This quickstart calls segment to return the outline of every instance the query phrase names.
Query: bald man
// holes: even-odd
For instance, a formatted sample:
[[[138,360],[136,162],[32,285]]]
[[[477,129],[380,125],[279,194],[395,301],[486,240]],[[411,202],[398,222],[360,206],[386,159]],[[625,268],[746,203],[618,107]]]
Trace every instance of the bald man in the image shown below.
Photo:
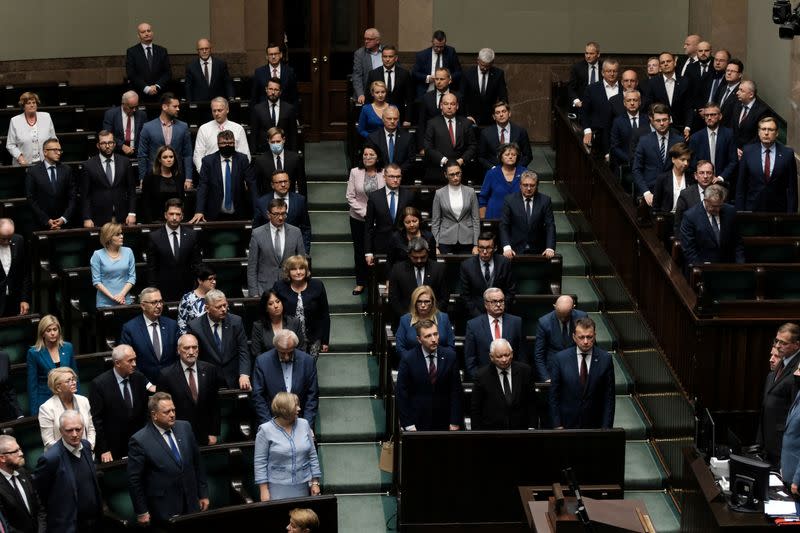
[[[574,299],[569,295],[561,295],[554,304],[554,310],[539,318],[537,324],[534,357],[537,377],[536,382],[549,382],[551,378],[551,371],[554,355],[559,352],[575,345],[573,338],[576,320],[587,316],[586,312],[576,309]]]
[[[151,24],[142,21],[137,27],[137,36],[140,42],[129,48],[126,53],[126,74],[131,87],[141,95],[151,101],[157,100],[166,89],[171,79],[171,70],[170,61],[167,49],[153,43],[154,33]]]
[[[689,66],[690,65],[697,61],[697,51],[699,44],[702,40],[701,36],[695,34],[691,34],[686,37],[683,44],[684,54],[677,59],[676,73],[678,77],[684,77]]]
[[[187,63],[185,73],[185,89],[186,97],[189,102],[207,102],[219,96],[229,100],[234,97],[233,83],[226,62],[222,59],[212,56],[212,45],[210,39],[202,38],[197,41],[196,48],[198,58]]]

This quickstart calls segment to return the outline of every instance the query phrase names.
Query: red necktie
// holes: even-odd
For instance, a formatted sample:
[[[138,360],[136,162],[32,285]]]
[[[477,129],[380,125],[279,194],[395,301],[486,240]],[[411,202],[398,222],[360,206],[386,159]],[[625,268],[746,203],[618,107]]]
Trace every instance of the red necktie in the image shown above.
[[[771,150],[767,149],[765,153],[764,164],[764,175],[765,181],[769,181],[770,177],[771,167],[770,154]]]
[[[501,338],[501,333],[500,329],[499,320],[498,319],[494,319],[494,334],[495,340]]]
[[[131,139],[131,129],[132,131],[131,116],[129,115],[128,114],[125,132],[125,136],[124,140],[125,144],[130,145]]]
[[[188,378],[188,382],[191,395],[194,402],[196,403],[198,398],[198,393],[197,386],[194,374],[194,367],[190,367],[186,369],[189,373]]]
[[[437,368],[435,364],[436,353],[432,353],[428,356],[430,360],[429,367],[429,377],[431,384],[435,384],[437,377]]]
[[[502,128],[500,134],[500,145],[505,144],[505,128]]]
[[[276,67],[273,67],[272,72],[272,77],[277,78],[278,76],[278,72]]]
[[[452,119],[448,119],[448,127],[452,146],[455,147],[456,142],[455,140],[455,136]]]
[[[581,353],[580,381],[582,386],[585,387],[588,379],[588,369],[586,361],[586,357],[590,354],[585,354]]]

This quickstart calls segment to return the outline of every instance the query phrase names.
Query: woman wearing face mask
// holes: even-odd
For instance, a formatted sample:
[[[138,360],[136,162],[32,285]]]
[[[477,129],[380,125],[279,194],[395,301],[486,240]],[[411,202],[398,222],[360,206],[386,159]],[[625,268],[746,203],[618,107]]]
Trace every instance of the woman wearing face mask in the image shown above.
[[[142,182],[142,197],[141,204],[144,212],[142,219],[144,223],[159,223],[164,221],[163,211],[162,207],[169,198],[178,198],[184,201],[184,188],[185,176],[180,169],[179,159],[176,157],[174,149],[168,145],[158,148],[151,172],[145,175]]]

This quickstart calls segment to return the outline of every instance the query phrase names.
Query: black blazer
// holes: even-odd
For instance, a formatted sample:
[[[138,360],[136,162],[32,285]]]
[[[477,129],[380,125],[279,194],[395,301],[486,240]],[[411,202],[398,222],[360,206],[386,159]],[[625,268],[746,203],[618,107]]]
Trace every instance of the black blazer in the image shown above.
[[[165,301],[179,301],[184,294],[193,289],[195,280],[194,269],[201,261],[201,255],[196,232],[190,228],[181,226],[179,230],[179,253],[176,258],[173,252],[171,242],[171,233],[168,234],[166,226],[162,226],[156,230],[151,232],[148,238],[147,269],[148,285],[159,288]]]
[[[500,242],[502,246],[510,245],[516,253],[523,253],[527,244],[529,248],[527,253],[534,254],[540,254],[547,248],[555,250],[556,243],[555,236],[555,227],[551,200],[549,196],[537,192],[533,197],[531,217],[529,221],[525,209],[525,203],[520,192],[509,195],[505,198],[500,226]]]
[[[471,123],[465,118],[459,116],[453,117],[456,142],[455,146],[452,144],[446,119],[441,115],[430,120],[426,127],[423,145],[425,149],[426,169],[425,176],[426,180],[444,182],[443,169],[440,162],[443,157],[449,160],[463,159],[466,164],[477,156],[477,144]]]
[[[387,275],[395,264],[405,261],[408,256],[407,252],[409,241],[404,227],[398,227],[391,235],[390,242],[388,247],[385,271]],[[421,237],[428,243],[429,248],[428,252],[430,260],[436,260],[437,254],[436,255],[437,243],[432,233],[425,229],[420,230]]]
[[[610,161],[615,165],[627,164],[631,162],[634,149],[640,137],[650,132],[650,124],[649,119],[640,107],[637,117],[637,128],[635,132],[631,125],[631,121],[627,111],[613,120],[610,135]]]
[[[738,103],[738,99],[736,95],[740,81],[729,87],[727,83],[723,82],[718,88],[715,96],[714,101],[720,104],[723,124],[726,125],[729,123],[732,109],[734,105]],[[730,91],[727,97],[725,96],[730,87]],[[725,97],[723,102],[723,97]]]
[[[683,250],[686,265],[699,264],[707,262],[716,263],[724,262],[731,263],[744,263],[744,248],[741,235],[736,222],[736,209],[728,204],[723,204],[719,215],[720,237],[718,242],[715,236],[703,204],[699,204],[685,212],[682,219],[680,231],[680,239]]]
[[[401,121],[410,120],[410,111],[414,101],[415,95],[410,72],[396,63],[392,73],[392,91],[387,94],[387,101],[398,108]],[[370,71],[367,76],[367,90],[371,85],[373,81],[385,81],[384,68],[382,65]],[[371,92],[368,89],[365,93],[365,104],[372,102]]]
[[[293,68],[284,62],[280,68],[281,92],[281,99],[297,106],[298,100],[297,79]],[[266,93],[265,91],[268,81],[271,77],[271,68],[268,64],[258,67],[254,72],[252,90],[250,105],[253,106],[266,100]]]
[[[40,162],[28,168],[26,175],[26,195],[34,217],[34,222],[38,229],[49,230],[48,219],[66,218],[68,226],[74,225],[77,205],[77,186],[70,167],[62,163],[56,164],[56,172],[57,178],[55,188],[51,184],[49,175],[44,162]]]
[[[485,94],[480,93],[480,79],[477,66],[470,66],[463,74],[461,86],[461,91],[467,116],[473,117],[480,126],[493,124],[493,106],[498,101],[508,101],[508,95],[504,71],[497,67],[493,66],[489,68]]]
[[[442,115],[441,109],[436,105],[437,99],[437,91],[433,90],[424,94],[419,101],[417,123],[417,145],[421,147],[424,141],[424,136],[427,124],[431,119]],[[456,95],[459,103],[459,108],[457,111],[457,116],[462,117],[466,117],[466,108],[463,103],[463,99],[462,95],[451,87],[449,89],[449,93]]]
[[[691,94],[688,79],[677,76],[676,70],[675,84],[673,94],[672,104],[670,104],[664,81],[663,75],[659,75],[649,80],[647,86],[647,92],[645,98],[649,104],[656,103],[661,103],[670,106],[673,127],[682,131],[685,126],[691,124],[692,113],[691,100]]]
[[[383,165],[391,163],[395,163],[399,165],[404,176],[407,176],[416,159],[416,144],[415,137],[409,133],[407,129],[399,128],[395,129],[394,144],[394,150],[393,157],[390,159],[386,135],[386,131],[383,127],[371,132],[367,138],[365,145],[371,147],[376,150]]]
[[[11,263],[9,272],[5,272],[0,264],[0,316],[6,317],[19,315],[21,302],[31,303],[31,269],[26,253],[23,236],[14,233],[10,242],[11,254]]]
[[[264,101],[253,106],[251,114],[251,144],[254,152],[262,152],[269,153],[269,140],[266,132],[271,128],[276,126],[281,128],[285,135],[285,150],[297,151],[297,112],[295,106],[287,102],[280,101],[278,109],[277,125],[271,119],[271,102]]]
[[[485,170],[488,170],[499,163],[497,156],[497,151],[500,145],[500,141],[496,122],[493,122],[481,129],[479,147],[479,159]],[[532,151],[528,133],[526,129],[519,125],[509,121],[507,128],[508,128],[508,137],[505,139],[506,143],[515,143],[520,147],[520,152],[517,164],[524,167],[528,166],[532,159]]]
[[[533,373],[531,367],[524,363],[512,361],[510,382],[511,388],[511,401],[507,403],[502,387],[500,377],[497,373],[497,367],[493,364],[485,365],[477,371],[473,385],[471,412],[472,430],[524,430],[537,427],[538,423]]]
[[[239,389],[238,379],[240,375],[251,375],[252,366],[245,333],[242,320],[239,316],[229,313],[221,323],[222,349],[218,348],[206,314],[205,313],[189,322],[187,333],[193,334],[198,340],[200,351],[199,359],[218,366],[228,389]]]
[[[270,151],[266,153],[253,158],[253,166],[255,189],[254,193],[256,198],[272,192],[271,182],[272,173],[276,170],[274,156]],[[303,191],[305,179],[304,165],[297,152],[284,149],[281,155],[281,160],[283,168],[289,175],[292,189],[299,185],[301,194]]]
[[[250,350],[254,361],[258,356],[271,350],[274,348],[273,340],[274,336],[274,332],[270,324],[266,328],[262,320],[256,320],[253,324],[251,332],[251,339]],[[299,320],[294,316],[283,315],[283,329],[287,329],[292,331],[298,336],[299,342],[298,347],[305,346],[306,340],[302,333]]]
[[[677,238],[680,234],[680,229],[683,213],[701,202],[700,197],[699,185],[696,183],[686,187],[680,194],[677,201],[674,216],[674,222],[673,233]]]
[[[207,362],[198,360],[195,364],[195,376],[198,392],[198,398],[196,403],[192,398],[188,383],[180,361],[169,367],[162,369],[157,388],[159,392],[168,392],[172,397],[176,411],[176,418],[189,422],[198,444],[203,446],[208,444],[208,436],[220,436],[220,411],[218,399],[219,389],[224,387],[225,383],[216,366]]]
[[[428,86],[425,82],[427,76],[431,74],[432,68],[432,46],[416,53],[415,62],[412,71],[412,77],[417,87],[417,98],[421,97],[426,91]],[[461,80],[462,71],[456,50],[451,45],[446,45],[442,53],[442,57],[441,66],[449,70],[451,75],[453,88],[458,88]]]
[[[216,220],[220,215],[224,195],[222,169],[221,165],[222,159],[218,151],[203,157],[201,166],[199,187],[197,191],[196,212],[203,213],[208,221]],[[246,155],[236,151],[232,157],[231,168],[233,205],[234,215],[237,220],[251,219],[252,208],[254,204],[253,177],[253,171]]]
[[[508,309],[513,301],[516,291],[516,285],[510,261],[501,254],[497,253],[492,256],[493,268],[492,277],[488,284],[485,279],[482,265],[479,256],[473,256],[463,261],[460,267],[460,277],[461,297],[466,307],[470,318],[485,314],[485,308],[483,298],[484,291],[490,287],[501,289],[505,296]]]
[[[410,261],[406,260],[394,265],[389,275],[389,302],[396,319],[409,312],[411,294],[417,285],[415,270]],[[434,292],[439,310],[446,312],[449,298],[449,286],[446,276],[446,270],[444,265],[429,258],[424,268],[424,277],[423,284],[430,286]]]
[[[103,122],[102,129],[112,132],[114,136],[116,153],[123,154],[122,147],[125,142],[125,124],[123,124],[122,114],[120,106],[113,106],[105,112]],[[149,120],[146,113],[143,109],[138,109],[134,112],[133,139],[134,148],[138,147],[138,141],[143,126]]]
[[[204,102],[209,101],[216,97],[222,97],[229,99],[234,98],[234,91],[233,84],[226,61],[211,55],[211,76],[210,83],[206,83],[202,62],[199,58],[193,60],[186,64],[185,77],[184,82],[186,99],[190,102]]]
[[[152,67],[148,64],[143,46],[139,42],[126,50],[126,75],[133,89],[143,96],[144,87],[155,84],[160,87],[159,94],[163,94],[171,79],[171,69],[169,56],[166,48],[152,43]]]
[[[589,73],[588,75],[589,64],[583,59],[573,64],[570,70],[570,75],[567,87],[568,91],[569,105],[571,106],[575,99],[582,99],[586,88],[589,82]],[[595,61],[596,73],[596,82],[602,78],[601,73],[601,61]]]
[[[3,475],[0,481],[0,511],[5,519],[8,533],[36,533],[43,532],[46,524],[46,514],[33,484],[33,480],[29,472],[25,468],[17,469],[18,474],[17,478],[22,487],[30,508],[30,512],[19,495],[17,487],[10,484]]]
[[[171,198],[177,198],[183,201],[185,197],[184,186],[185,180],[185,176],[181,171],[178,176],[173,178],[174,184],[174,188],[166,192],[161,192],[161,183],[162,177],[149,172],[142,178],[142,185],[140,205],[137,218],[143,223],[164,223],[164,207],[167,200]]]
[[[388,252],[391,235],[396,225],[396,221],[391,219],[386,194],[386,187],[382,187],[368,196],[365,220],[365,242],[364,249],[366,254],[384,254]],[[399,188],[397,199],[396,213],[398,217],[406,206],[414,205],[414,194],[407,189]]]
[[[769,110],[765,103],[757,97],[752,103],[747,115],[740,125],[739,120],[743,106],[741,102],[737,101],[731,108],[730,115],[727,117],[728,125],[733,131],[734,138],[737,148],[742,148],[748,144],[759,142],[758,131],[758,124],[759,120],[768,114]]]
[[[782,370],[781,375],[776,378],[776,372],[771,370],[765,381],[759,425],[757,435],[757,443],[762,446],[767,455],[767,459],[774,465],[779,465],[784,430],[787,417],[797,393],[797,386],[792,375],[800,363],[800,358],[796,354],[787,367]]]
[[[325,287],[322,281],[311,277],[307,282],[307,289],[302,293],[303,301],[303,306],[306,325],[306,340],[310,344],[320,339],[322,345],[328,345],[330,341],[330,329],[331,323],[330,319],[328,299]],[[284,313],[288,316],[295,316],[298,303],[298,295],[291,287],[289,281],[281,280],[276,282],[273,288],[284,303]]]
[[[138,180],[134,173],[129,159],[125,156],[118,154],[114,154],[114,179],[113,184],[109,184],[105,171],[105,157],[95,156],[85,162],[80,177],[80,196],[82,216],[83,220],[91,219],[96,227],[100,227],[114,217],[117,222],[123,222],[129,213],[136,213],[136,188]]]
[[[662,211],[667,212],[672,211],[673,203],[675,201],[673,187],[673,176],[671,169],[658,175],[656,179],[654,190],[652,191],[654,195],[652,208],[657,211]],[[687,187],[696,183],[693,177],[687,171],[684,175],[684,179]]]
[[[289,224],[298,228],[302,232],[304,247],[307,254],[310,254],[311,244],[311,222],[306,198],[300,194],[289,191],[288,195],[289,199],[289,203],[287,216],[285,223]],[[274,192],[270,192],[256,199],[256,204],[254,209],[253,228],[258,227],[269,222],[266,215],[269,203],[275,196]]]
[[[0,351],[0,422],[5,422],[14,420],[23,416],[23,413],[18,403],[16,392],[10,377],[10,358],[8,353],[4,351]]]
[[[145,375],[137,371],[128,377],[133,409],[129,408],[124,401],[113,369],[109,369],[98,376],[92,381],[89,397],[92,418],[96,432],[96,441],[94,452],[98,461],[103,453],[110,451],[114,460],[118,460],[128,455],[128,443],[131,436],[143,427],[149,419],[149,412],[147,406],[149,395],[146,388],[148,380]]]

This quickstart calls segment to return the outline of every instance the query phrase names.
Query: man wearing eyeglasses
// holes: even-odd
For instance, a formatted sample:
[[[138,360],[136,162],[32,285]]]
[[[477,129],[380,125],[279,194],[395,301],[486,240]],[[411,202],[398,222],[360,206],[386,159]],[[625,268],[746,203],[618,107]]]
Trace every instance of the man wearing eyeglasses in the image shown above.
[[[129,158],[114,151],[116,145],[113,133],[104,129],[98,133],[97,146],[99,153],[85,162],[80,177],[79,186],[83,227],[99,227],[112,220],[130,225],[136,224],[136,187],[138,180],[134,174]]]
[[[460,268],[460,276],[461,296],[467,309],[468,315],[472,318],[479,316],[484,312],[483,294],[486,289],[493,287],[501,289],[510,303],[513,299],[516,291],[516,284],[509,260],[497,251],[494,234],[490,232],[482,232],[478,238],[478,255],[474,255],[462,262]]]
[[[290,176],[286,170],[276,170],[272,173],[271,182],[272,191],[256,199],[255,213],[253,223],[254,229],[268,222],[268,205],[275,198],[282,199],[287,205],[287,217],[285,222],[299,228],[303,237],[303,241],[306,252],[310,254],[311,238],[311,223],[306,198],[302,195],[290,190]]]
[[[250,297],[259,297],[266,291],[270,290],[281,277],[283,263],[286,258],[297,255],[306,256],[301,230],[297,227],[286,223],[287,213],[286,203],[282,199],[275,198],[269,202],[267,214],[269,223],[253,229],[248,250],[247,273],[247,284]]]
[[[6,531],[14,531],[35,533],[39,532],[39,527],[45,525],[45,512],[40,502],[31,477],[28,471],[24,468],[25,464],[24,453],[14,437],[7,435],[0,435],[0,472],[3,479],[0,483],[0,507],[7,526]]]
[[[44,160],[30,167],[26,174],[26,196],[33,214],[34,223],[37,230],[56,230],[61,229],[72,223],[77,205],[77,187],[70,167],[60,162],[63,150],[57,138],[49,138],[44,143]]]
[[[475,378],[477,370],[490,362],[489,355],[491,342],[501,337],[508,341],[517,361],[527,363],[528,359],[523,349],[524,341],[522,330],[522,319],[518,316],[506,313],[506,298],[502,290],[497,288],[488,288],[483,295],[485,313],[471,319],[467,323],[464,347],[466,370],[467,375],[470,380]]]

